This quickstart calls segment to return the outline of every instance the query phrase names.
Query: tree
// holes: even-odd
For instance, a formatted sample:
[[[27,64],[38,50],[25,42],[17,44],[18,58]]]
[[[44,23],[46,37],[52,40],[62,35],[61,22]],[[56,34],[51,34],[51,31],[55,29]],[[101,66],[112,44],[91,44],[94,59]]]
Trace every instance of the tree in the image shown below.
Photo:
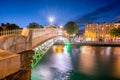
[[[28,28],[43,28],[43,26],[38,24],[38,23],[33,22],[29,24]]]
[[[2,31],[3,30],[0,26],[0,31]]]
[[[4,26],[6,24],[2,23],[1,22],[1,26]]]
[[[72,35],[77,33],[78,31],[78,25],[74,22],[71,21],[71,22],[66,23],[64,27],[64,28],[67,32],[68,34]]]
[[[6,29],[8,30],[19,29],[21,28],[18,26],[19,25],[7,23],[6,26],[8,27]]]
[[[1,29],[4,30],[11,30],[16,29],[20,29],[20,28],[17,24],[13,24],[7,23],[6,24],[2,23],[1,25]]]
[[[109,32],[110,35],[114,37],[120,37],[120,26],[116,27],[118,28],[112,28]]]

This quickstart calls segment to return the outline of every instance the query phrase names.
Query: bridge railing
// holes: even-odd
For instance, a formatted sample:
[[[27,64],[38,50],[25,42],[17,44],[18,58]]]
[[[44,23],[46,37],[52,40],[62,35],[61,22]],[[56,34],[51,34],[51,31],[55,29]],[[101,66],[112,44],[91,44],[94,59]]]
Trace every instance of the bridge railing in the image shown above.
[[[41,36],[44,35],[49,34],[47,33],[52,33],[52,31],[55,35],[55,32],[58,36],[58,33],[59,29],[51,28],[45,29],[47,28],[33,28],[35,29],[29,28],[32,32],[32,38],[36,38]],[[8,35],[17,34],[21,34],[22,30],[23,29],[17,29],[15,30],[8,30],[0,31],[0,36]]]
[[[33,28],[35,29],[30,29],[32,32],[32,38],[36,38],[40,36],[44,35],[45,29],[41,28]]]
[[[17,34],[21,34],[22,30],[23,29],[18,29],[16,30],[8,30],[0,31],[0,36],[8,35]]]
[[[2,36],[4,37],[0,37],[0,49],[7,50],[17,53],[27,50],[33,49],[34,48],[47,40],[56,36],[60,35],[62,34],[58,34],[63,32],[60,32],[60,29],[54,28],[47,28],[49,29],[45,28],[47,29],[41,28],[43,29],[39,28],[36,28],[32,29],[24,28],[23,30],[19,30],[3,31],[3,32]],[[19,34],[17,35],[11,35],[13,34]],[[3,36],[6,35],[8,36]]]
[[[34,47],[39,44],[50,38],[58,35],[58,29],[51,28],[49,29],[30,29],[32,32],[32,47]]]

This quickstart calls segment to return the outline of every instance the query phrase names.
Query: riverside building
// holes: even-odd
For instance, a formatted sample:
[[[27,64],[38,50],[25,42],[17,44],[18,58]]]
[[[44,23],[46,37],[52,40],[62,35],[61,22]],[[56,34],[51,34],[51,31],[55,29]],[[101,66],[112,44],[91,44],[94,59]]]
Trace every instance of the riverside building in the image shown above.
[[[120,23],[106,23],[98,24],[100,23],[95,24],[93,23],[89,23],[85,25],[85,31],[84,36],[86,41],[114,41],[114,38],[111,36],[109,34],[110,29],[113,29],[111,28],[120,26]]]

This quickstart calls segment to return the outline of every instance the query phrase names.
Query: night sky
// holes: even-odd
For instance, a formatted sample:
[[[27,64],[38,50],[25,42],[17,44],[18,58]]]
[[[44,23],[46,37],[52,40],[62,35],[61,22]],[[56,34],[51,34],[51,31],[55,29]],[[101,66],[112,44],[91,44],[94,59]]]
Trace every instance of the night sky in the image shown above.
[[[64,25],[65,23],[69,21],[73,21],[77,22],[80,28],[82,29],[86,23],[91,22],[95,23],[98,22],[104,22],[119,21],[120,19],[120,0],[0,0],[0,23],[7,23],[7,22],[11,23],[15,23],[21,27],[25,27],[31,22],[36,22],[44,26],[49,24],[48,18],[51,16],[55,18],[54,24],[60,25]]]

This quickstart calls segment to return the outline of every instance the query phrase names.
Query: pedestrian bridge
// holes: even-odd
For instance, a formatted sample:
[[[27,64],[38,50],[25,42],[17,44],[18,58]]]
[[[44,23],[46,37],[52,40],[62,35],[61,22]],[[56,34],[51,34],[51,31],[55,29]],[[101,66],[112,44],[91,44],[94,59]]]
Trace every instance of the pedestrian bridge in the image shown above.
[[[0,36],[0,49],[5,50],[11,51],[17,53],[24,51],[33,49],[44,42],[50,39],[61,35],[64,36],[65,36],[65,32],[63,30],[54,28],[42,29],[41,28],[39,29],[40,28],[32,29],[24,28],[23,30],[19,30],[7,31],[3,33],[0,34],[3,36]]]
[[[31,69],[30,65],[31,65],[31,59],[32,61],[32,67],[34,67],[39,61],[42,57],[47,51],[56,41],[60,39],[60,36],[66,36],[65,31],[61,29],[55,28],[47,28],[45,29],[37,28],[33,29],[25,28],[22,30],[16,30],[0,32],[0,63],[0,79],[6,79],[11,80],[13,77],[9,79],[5,77],[10,75],[15,73],[18,72],[17,74],[17,75],[19,74],[25,77],[25,76],[19,73],[18,71],[22,68],[26,70],[29,68],[30,71]],[[34,50],[35,53],[32,54],[30,51],[30,50]],[[25,78],[25,80],[29,80],[29,78]],[[14,79],[20,80],[15,77]],[[31,71],[28,72],[30,72],[29,75],[30,77]],[[28,73],[25,74],[28,75]],[[33,57],[33,61],[32,59]]]

